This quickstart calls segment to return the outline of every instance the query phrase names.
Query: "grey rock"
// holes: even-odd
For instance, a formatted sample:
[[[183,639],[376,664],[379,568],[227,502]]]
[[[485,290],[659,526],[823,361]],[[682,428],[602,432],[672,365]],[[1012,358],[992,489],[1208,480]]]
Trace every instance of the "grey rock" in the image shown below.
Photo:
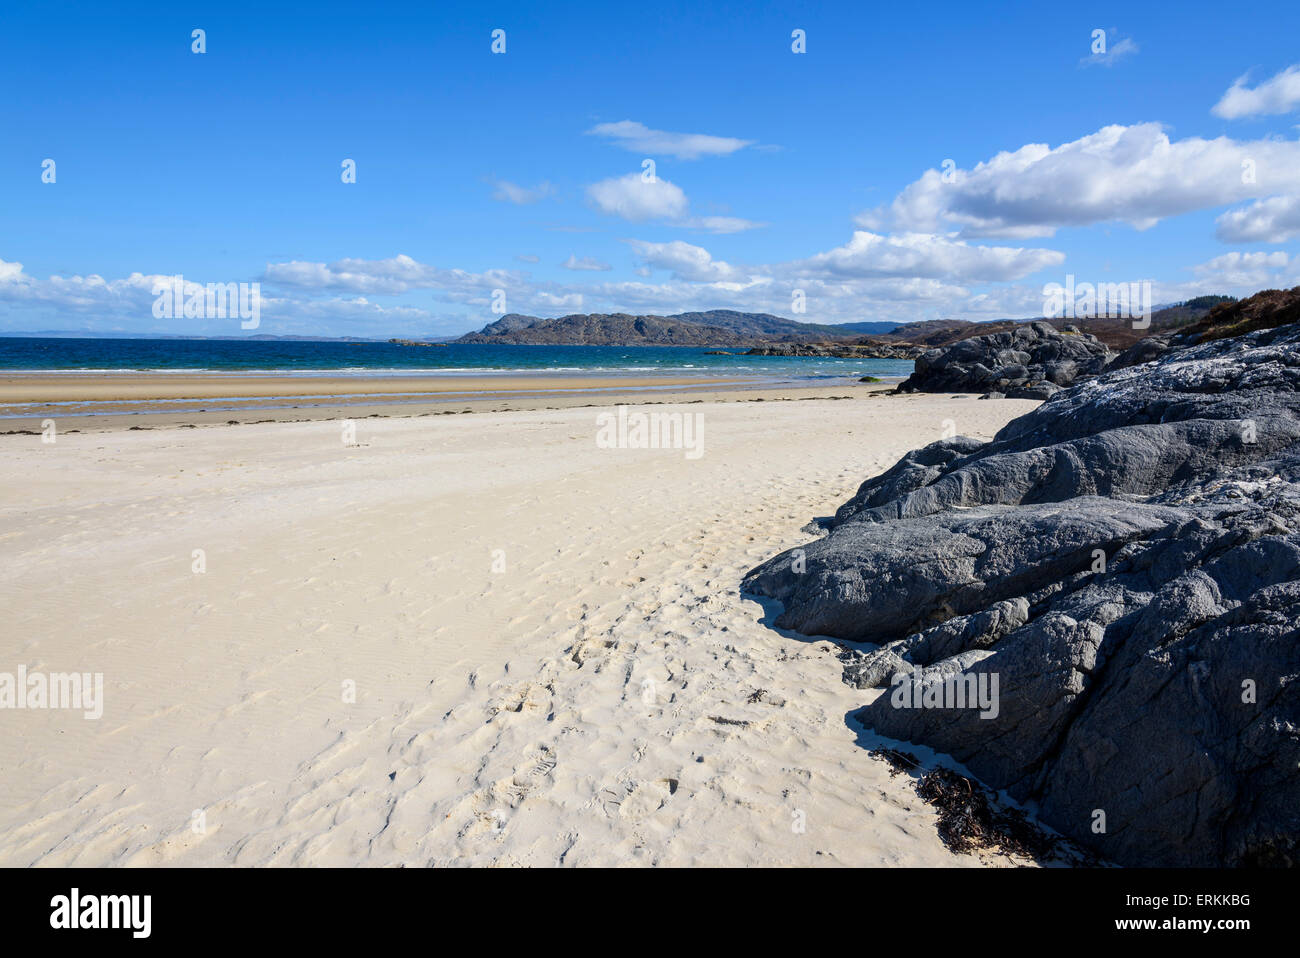
[[[867,481],[828,523],[831,535],[804,547],[806,559],[798,575],[784,554],[749,572],[742,589],[782,601],[777,626],[880,645],[845,665],[845,679],[860,688],[887,685],[906,667],[927,682],[998,684],[997,714],[982,716],[977,708],[904,708],[891,688],[859,714],[879,734],[948,752],[989,785],[1037,806],[1040,819],[1110,860],[1125,864],[1172,866],[1300,863],[1300,329],[1293,325],[1170,350],[1064,389],[984,443],[958,436],[912,451],[888,471]],[[1106,831],[1093,831],[1100,812]]]
[[[1153,361],[1163,355],[1174,347],[1174,333],[1170,332],[1148,336],[1111,358],[1106,367],[1107,371],[1129,367]]]
[[[854,651],[849,653],[845,660],[843,671],[843,682],[858,688],[874,688],[888,683],[895,673],[909,671],[912,667],[891,649],[883,648],[866,652]]]
[[[910,637],[903,642],[906,661],[920,665],[926,665],[974,650],[989,648],[1005,635],[1026,623],[1029,618],[1029,601],[1023,596],[1017,596],[1010,599],[997,602],[977,613],[953,617],[923,632]]]
[[[1016,389],[1031,390],[1019,398],[1045,399],[1055,391],[1038,387],[1067,387],[1082,378],[1100,373],[1114,356],[1098,338],[1070,326],[1060,331],[1038,320],[1007,331],[972,337],[943,347],[927,350],[916,357],[913,374],[899,386],[899,392],[967,392],[1004,391],[1014,399]]]
[[[1029,385],[1015,386],[1006,389],[1006,398],[1016,399],[1047,400],[1061,391],[1062,387],[1052,382],[1044,380]]]

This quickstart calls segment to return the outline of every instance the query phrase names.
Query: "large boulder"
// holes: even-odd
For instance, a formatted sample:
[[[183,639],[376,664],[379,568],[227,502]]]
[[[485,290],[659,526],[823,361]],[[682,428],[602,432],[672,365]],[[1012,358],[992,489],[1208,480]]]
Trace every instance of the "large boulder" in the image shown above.
[[[1065,389],[984,443],[962,437],[930,444],[865,483],[828,523],[830,535],[751,570],[742,588],[783,602],[777,626],[869,644],[846,656],[845,680],[858,687],[884,687],[859,717],[877,732],[949,753],[991,786],[1036,806],[1040,819],[1113,861],[1135,865],[1295,864],[1300,856],[1300,328],[1290,325],[1179,348]],[[976,707],[956,690],[993,690],[997,707]]]
[[[1059,331],[1046,322],[1036,321],[1005,331],[965,339],[946,346],[926,351],[916,358],[913,374],[898,387],[900,392],[1004,392],[1012,398],[1047,398],[1058,388],[1068,386],[1080,379],[1100,372],[1113,355],[1099,339],[1070,325]]]

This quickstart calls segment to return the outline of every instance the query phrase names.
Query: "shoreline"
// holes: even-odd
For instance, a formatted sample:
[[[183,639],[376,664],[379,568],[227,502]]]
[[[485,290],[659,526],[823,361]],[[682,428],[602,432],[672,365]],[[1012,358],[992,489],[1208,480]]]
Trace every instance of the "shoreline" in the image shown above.
[[[252,422],[314,421],[347,418],[394,418],[621,405],[868,398],[890,393],[894,381],[863,383],[851,379],[800,383],[683,377],[546,377],[544,387],[536,387],[536,378],[500,377],[464,378],[423,383],[424,389],[393,389],[393,379],[360,381],[331,377],[310,381],[303,377],[196,377],[179,382],[168,376],[86,377],[79,391],[64,392],[59,400],[38,398],[52,394],[49,377],[0,377],[0,435],[29,435],[40,431],[45,420],[53,419],[59,431],[100,431],[230,425]],[[344,385],[365,387],[330,393]],[[168,388],[179,395],[159,398]]]
[[[745,377],[644,377],[553,375],[403,376],[245,374],[241,373],[181,373],[154,371],[80,374],[64,372],[34,373],[0,376],[0,404],[82,401],[133,401],[152,400],[370,396],[375,395],[434,395],[452,393],[507,393],[616,388],[645,388],[657,386],[720,385],[746,382]]]

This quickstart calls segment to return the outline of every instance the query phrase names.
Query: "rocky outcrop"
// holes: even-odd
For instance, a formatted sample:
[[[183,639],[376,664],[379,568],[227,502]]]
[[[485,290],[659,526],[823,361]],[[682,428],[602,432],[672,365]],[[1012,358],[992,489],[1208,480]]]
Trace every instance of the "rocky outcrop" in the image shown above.
[[[1141,340],[1109,359],[1106,366],[1107,371],[1135,366],[1156,360],[1174,347],[1174,333],[1164,333],[1150,336]]]
[[[858,717],[881,734],[948,752],[989,785],[1036,805],[1040,819],[1110,860],[1133,865],[1296,864],[1300,856],[1300,328],[1290,325],[1170,350],[1149,363],[1118,369],[1059,392],[985,443],[959,436],[915,451],[863,486],[827,523],[831,534],[750,571],[742,588],[785,603],[777,626],[869,644],[846,654],[845,680],[861,688],[885,687]],[[981,689],[996,707],[971,707]]]
[[[1100,372],[1111,357],[1110,350],[1097,338],[1067,324],[1061,331],[1045,322],[1031,322],[1007,331],[972,337],[944,347],[928,350],[916,358],[914,373],[900,385],[899,392],[998,392],[1010,398],[1045,399],[1079,379]]]
[[[1154,334],[1125,349],[1107,363],[1107,370],[1124,368],[1152,361],[1171,351],[1218,339],[1229,338],[1262,329],[1269,329],[1300,321],[1300,286],[1289,290],[1265,290],[1241,301],[1227,299],[1217,304],[1204,316],[1179,328]]]

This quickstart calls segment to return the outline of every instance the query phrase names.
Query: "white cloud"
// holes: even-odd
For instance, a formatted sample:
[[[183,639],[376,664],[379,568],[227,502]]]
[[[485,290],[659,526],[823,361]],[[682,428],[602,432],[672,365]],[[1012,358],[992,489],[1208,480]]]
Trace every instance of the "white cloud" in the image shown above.
[[[651,220],[664,220],[682,228],[718,234],[735,233],[763,227],[765,224],[738,217],[717,215],[703,216],[688,216],[690,202],[681,188],[658,176],[647,178],[639,173],[630,173],[620,177],[606,179],[587,187],[588,204],[602,213],[618,216],[633,223]]]
[[[1233,251],[1187,268],[1196,278],[1183,282],[1153,280],[1153,301],[1157,303],[1173,303],[1208,294],[1220,294],[1245,297],[1267,288],[1289,288],[1300,284],[1300,259],[1281,251],[1265,252],[1247,252]]]
[[[1065,255],[1055,250],[993,246],[973,246],[963,241],[940,235],[911,233],[894,236],[887,236],[865,231],[855,231],[848,244],[797,262],[794,266],[801,272],[860,279],[894,277],[943,278],[965,281],[1002,281],[1018,279],[1042,269],[1064,263]]]
[[[800,283],[810,279],[830,285],[850,285],[862,281],[888,280],[905,283],[922,283],[928,280],[948,280],[960,282],[1000,282],[1018,279],[1046,268],[1060,266],[1065,255],[1055,250],[1012,247],[978,246],[943,236],[916,234],[886,236],[857,230],[848,243],[835,249],[795,261],[741,268],[712,258],[707,249],[681,241],[654,243],[635,240],[628,241],[644,265],[672,271],[675,279],[697,282],[777,282]]]
[[[1125,57],[1133,55],[1139,52],[1139,45],[1130,38],[1122,38],[1112,43],[1108,42],[1107,49],[1102,53],[1091,54],[1080,60],[1080,65],[1085,66],[1097,65],[1107,67],[1113,66],[1116,62]],[[1111,31],[1112,36],[1115,31]]]
[[[0,260],[0,299],[14,303],[45,304],[72,309],[102,309],[110,311],[123,311],[129,314],[151,315],[154,282],[171,282],[171,277],[134,272],[124,279],[108,280],[97,274],[65,277],[54,275],[42,281],[25,272],[21,263]]]
[[[37,319],[14,323],[18,314],[10,314],[11,329],[28,328],[34,323],[52,329],[122,330],[170,333],[244,335],[237,318],[157,319],[153,314],[155,284],[171,284],[172,275],[132,273],[124,279],[107,280],[98,275],[63,277],[55,275],[43,280],[25,273],[21,263],[0,261],[0,301],[35,312]],[[430,331],[445,323],[429,311],[408,306],[376,304],[363,297],[304,300],[274,297],[260,293],[261,333],[318,333],[323,322],[351,322],[356,333],[368,326],[384,334],[413,330]],[[189,295],[206,282],[242,282],[238,277],[197,277],[185,276],[185,291]]]
[[[546,291],[536,291],[529,296],[527,302],[531,305],[527,308],[542,310],[551,310],[558,309],[568,311],[574,311],[582,308],[585,299],[581,292],[566,292],[557,293]]]
[[[633,240],[628,242],[646,266],[672,271],[674,278],[692,282],[734,281],[744,275],[725,262],[715,261],[706,249],[679,240],[666,243],[655,243]]]
[[[1242,253],[1234,251],[1219,256],[1205,263],[1192,267],[1196,272],[1211,272],[1248,267],[1253,269],[1285,267],[1289,261],[1289,255],[1283,251]]]
[[[618,122],[600,124],[585,132],[589,135],[600,136],[631,152],[654,155],[665,155],[685,160],[696,159],[703,156],[727,155],[752,145],[753,141],[702,134],[676,133],[651,129],[638,122],[626,120]]]
[[[736,217],[724,216],[706,216],[702,217],[692,217],[682,221],[681,225],[691,229],[718,234],[727,234],[740,232],[763,227],[767,224]]]
[[[1247,76],[1239,77],[1211,110],[1215,115],[1230,120],[1250,116],[1288,113],[1300,106],[1300,64],[1290,66],[1253,89],[1245,86]]]
[[[646,178],[639,173],[633,172],[619,177],[603,180],[587,187],[587,199],[600,212],[635,222],[657,219],[677,219],[685,215],[689,205],[686,195],[679,187],[658,176]]]
[[[362,293],[398,294],[416,288],[428,288],[436,283],[438,271],[404,254],[384,260],[343,259],[330,264],[294,261],[285,263],[267,264],[263,277],[264,281],[307,289],[336,289]]]
[[[532,254],[520,254],[515,256],[516,261],[532,264],[540,263],[540,257]]]
[[[1172,142],[1159,124],[1147,123],[1131,126],[1113,125],[1053,149],[1045,144],[1029,144],[1011,152],[1002,152],[968,170],[955,170],[949,179],[933,168],[903,190],[889,205],[860,214],[858,223],[869,228],[939,233],[950,223],[969,236],[1028,238],[1053,235],[1058,228],[1119,220],[1145,230],[1165,217],[1282,192],[1300,192],[1300,141],[1275,140],[1235,141],[1224,136],[1211,140],[1194,137]],[[1246,163],[1258,173],[1254,178],[1243,176]]]
[[[458,269],[444,269],[422,263],[403,253],[391,258],[380,260],[348,258],[329,263],[295,261],[286,263],[267,264],[261,281],[311,292],[331,290],[365,294],[395,295],[421,290],[438,290],[452,300],[460,302],[487,302],[491,290],[498,288],[519,287],[527,284],[527,273],[497,269],[476,273]]]
[[[587,287],[574,287],[552,282],[533,281],[527,272],[496,269],[475,273],[458,269],[444,269],[421,263],[403,254],[384,260],[343,259],[330,264],[297,262],[267,265],[263,280],[313,293],[329,290],[399,294],[423,290],[432,290],[440,301],[480,311],[490,307],[495,290],[505,291],[508,312],[529,312],[572,311],[582,308]],[[577,269],[598,269],[594,261],[571,258]]]
[[[580,259],[575,255],[571,254],[566,261],[561,264],[564,268],[576,271],[607,271],[612,269],[611,265],[592,257],[584,257]]]
[[[518,205],[525,205],[534,203],[554,193],[554,187],[548,182],[543,182],[531,188],[524,187],[504,180],[488,180],[494,187],[493,198],[499,201],[508,202]]]
[[[1279,243],[1300,235],[1300,195],[1272,197],[1258,201],[1246,207],[1226,212],[1216,219],[1216,235],[1222,242],[1252,242]]]
[[[1189,268],[1196,278],[1183,282],[1162,281],[1152,278],[1152,303],[1170,304],[1209,294],[1217,294],[1246,297],[1266,288],[1289,288],[1300,283],[1300,260],[1281,252],[1257,253],[1230,252]],[[1041,285],[1010,285],[992,289],[954,303],[946,314],[970,319],[1025,318],[1042,315],[1045,303]],[[1149,278],[1135,274],[1112,276],[1104,274],[1075,277],[1077,281],[1098,284],[1109,282],[1141,282]]]
[[[1222,255],[1191,268],[1199,276],[1202,283],[1211,286],[1215,290],[1245,290],[1254,291],[1275,284],[1281,280],[1282,274],[1291,261],[1287,253],[1281,251],[1245,253],[1234,251]]]

